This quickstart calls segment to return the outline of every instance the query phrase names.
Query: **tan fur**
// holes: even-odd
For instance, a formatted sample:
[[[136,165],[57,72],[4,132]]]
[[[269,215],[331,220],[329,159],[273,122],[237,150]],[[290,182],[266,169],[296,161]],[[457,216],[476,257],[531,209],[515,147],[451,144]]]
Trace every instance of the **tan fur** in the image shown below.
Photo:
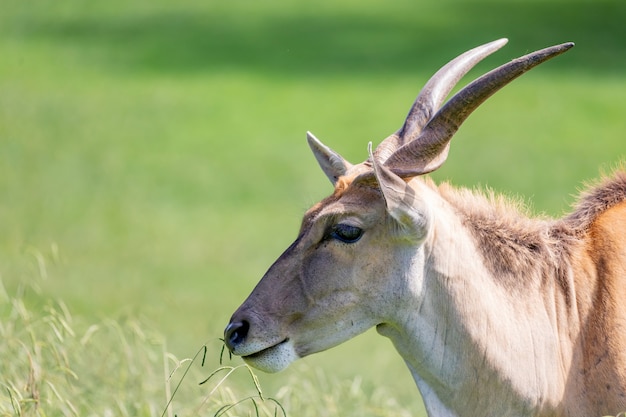
[[[573,359],[563,404],[564,415],[603,415],[626,409],[626,172],[618,171],[581,194],[573,212],[560,220],[528,218],[525,208],[518,203],[490,193],[486,195],[465,190],[457,190],[444,183],[439,188],[440,194],[457,209],[465,224],[472,231],[485,263],[506,288],[519,291],[555,278],[563,300],[569,305],[575,300],[574,310],[578,315],[581,329],[571,329],[576,334]]]

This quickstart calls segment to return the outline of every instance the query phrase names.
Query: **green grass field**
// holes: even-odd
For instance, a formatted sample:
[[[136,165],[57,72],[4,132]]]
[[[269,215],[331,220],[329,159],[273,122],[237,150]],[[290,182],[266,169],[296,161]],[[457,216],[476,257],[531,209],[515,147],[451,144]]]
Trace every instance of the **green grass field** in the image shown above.
[[[419,1],[262,1],[81,1],[6,0],[0,13],[0,196],[0,276],[10,301],[21,287],[25,292],[17,297],[35,317],[47,317],[50,300],[61,300],[84,333],[92,323],[141,323],[140,328],[160,335],[129,345],[136,356],[144,349],[151,351],[142,382],[131,392],[146,404],[165,403],[162,349],[179,358],[192,357],[205,342],[214,348],[209,357],[216,368],[220,337],[229,317],[271,263],[295,236],[303,211],[332,190],[306,146],[305,133],[308,129],[353,162],[365,160],[368,140],[376,143],[400,126],[421,85],[441,65],[465,49],[505,36],[510,44],[469,73],[475,76],[526,52],[569,40],[577,43],[573,50],[524,76],[486,102],[457,133],[447,164],[433,176],[460,186],[484,186],[528,200],[535,212],[558,216],[567,210],[581,184],[616,165],[624,157],[626,122],[626,4],[622,1],[526,1],[504,2],[471,0]],[[267,396],[289,387],[315,387],[320,403],[357,381],[364,398],[385,394],[398,401],[381,414],[360,399],[327,402],[328,415],[403,415],[423,412],[411,377],[389,342],[370,332],[338,348],[303,360],[303,364],[276,375],[258,375]],[[70,355],[81,373],[103,391],[77,415],[102,415],[134,379],[88,366],[104,352],[121,368],[144,364],[127,356],[110,324],[103,350],[88,350],[77,335]],[[25,367],[1,364],[0,385],[7,386]],[[292,399],[284,402],[293,417],[315,409]],[[161,409],[137,408],[140,415],[160,415]],[[13,314],[8,300],[2,318]],[[59,415],[58,410],[50,409],[40,415]]]

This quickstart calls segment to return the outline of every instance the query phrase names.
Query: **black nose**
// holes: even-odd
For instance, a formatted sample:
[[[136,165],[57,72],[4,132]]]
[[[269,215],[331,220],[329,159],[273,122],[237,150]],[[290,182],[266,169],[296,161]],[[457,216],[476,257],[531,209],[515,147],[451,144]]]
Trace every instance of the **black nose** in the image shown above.
[[[224,334],[224,339],[227,346],[230,351],[233,353],[237,345],[243,343],[248,333],[249,327],[249,323],[244,320],[239,322],[231,322],[226,328]]]

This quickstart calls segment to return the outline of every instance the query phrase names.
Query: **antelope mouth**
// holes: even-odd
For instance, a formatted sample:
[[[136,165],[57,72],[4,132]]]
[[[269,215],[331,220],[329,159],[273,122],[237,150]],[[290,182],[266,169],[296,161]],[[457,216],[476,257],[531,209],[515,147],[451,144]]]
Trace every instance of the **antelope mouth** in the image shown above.
[[[278,372],[286,368],[290,364],[299,358],[290,339],[287,338],[276,344],[251,354],[242,356],[242,359],[249,365],[262,371],[270,373]]]
[[[259,358],[264,355],[268,353],[271,353],[272,350],[277,348],[286,343],[289,342],[289,338],[287,338],[282,341],[276,344],[256,352],[248,355],[242,356],[243,360]]]

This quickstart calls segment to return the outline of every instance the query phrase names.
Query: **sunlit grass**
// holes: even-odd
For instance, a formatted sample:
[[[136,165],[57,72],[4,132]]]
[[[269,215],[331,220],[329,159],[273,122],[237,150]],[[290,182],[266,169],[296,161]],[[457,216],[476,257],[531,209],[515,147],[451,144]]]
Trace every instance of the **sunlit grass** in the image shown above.
[[[15,295],[0,287],[0,357],[0,416],[97,416],[136,417],[149,416],[172,417],[195,416],[232,417],[236,416],[273,417],[341,416],[405,417],[411,414],[400,406],[388,392],[378,389],[370,395],[362,389],[360,376],[346,382],[327,376],[321,371],[300,367],[300,378],[288,380],[274,395],[266,395],[254,371],[245,364],[228,364],[232,361],[225,356],[219,339],[203,346],[193,358],[179,359],[167,350],[165,338],[133,318],[92,322],[73,315],[62,301],[47,300],[42,310],[30,310],[24,303],[23,292],[37,290],[26,285]]]
[[[157,415],[162,403],[164,380],[163,371],[164,339],[155,332],[148,330],[137,321],[131,318],[120,320],[105,319],[97,322],[90,322],[73,315],[62,301],[47,300],[41,309],[34,310],[25,305],[23,297],[24,292],[35,291],[33,287],[23,286],[17,294],[9,294],[5,289],[0,302],[0,355],[3,359],[0,363],[0,416],[45,416],[49,415],[70,416],[132,416]]]

